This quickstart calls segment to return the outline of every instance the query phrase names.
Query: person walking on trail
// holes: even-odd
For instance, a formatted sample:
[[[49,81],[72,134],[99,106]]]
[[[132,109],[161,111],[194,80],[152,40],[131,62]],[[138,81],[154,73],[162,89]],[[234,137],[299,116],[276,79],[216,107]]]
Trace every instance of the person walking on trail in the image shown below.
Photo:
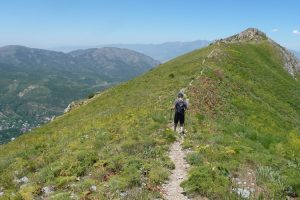
[[[185,112],[188,107],[188,102],[184,99],[184,95],[183,92],[179,92],[176,101],[175,99],[174,108],[175,112],[174,119],[174,131],[176,131],[178,122],[180,123],[180,133],[184,133],[184,128],[185,116]]]

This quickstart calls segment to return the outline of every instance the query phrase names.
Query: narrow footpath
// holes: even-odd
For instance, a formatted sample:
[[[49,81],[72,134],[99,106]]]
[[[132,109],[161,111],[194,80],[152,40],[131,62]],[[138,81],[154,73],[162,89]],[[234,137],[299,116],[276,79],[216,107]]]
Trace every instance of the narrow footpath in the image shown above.
[[[188,170],[189,166],[185,159],[186,155],[182,148],[182,143],[184,139],[180,134],[181,133],[178,133],[179,137],[177,137],[177,139],[172,145],[169,152],[169,156],[174,164],[175,164],[175,169],[171,171],[171,174],[169,178],[168,182],[162,185],[162,194],[165,200],[188,200],[190,199],[186,196],[184,194],[183,188],[180,186],[181,182],[182,182],[187,179]],[[210,58],[213,54],[215,50],[214,48],[202,61],[202,65],[204,65],[206,61],[206,59]],[[202,76],[205,68],[203,67],[200,74]],[[205,198],[199,197],[198,199],[208,200],[209,199]],[[189,86],[191,86],[193,82],[192,80],[189,84]],[[174,125],[170,124],[170,128],[172,129]]]
[[[164,199],[169,200],[188,200],[188,198],[182,193],[184,193],[183,189],[180,185],[182,181],[184,181],[187,177],[187,173],[189,166],[185,159],[185,154],[183,150],[181,145],[183,141],[183,138],[179,136],[180,138],[177,139],[172,145],[169,152],[169,156],[174,164],[175,164],[175,169],[171,171],[171,174],[167,183],[163,185],[162,192],[163,190],[163,195]]]

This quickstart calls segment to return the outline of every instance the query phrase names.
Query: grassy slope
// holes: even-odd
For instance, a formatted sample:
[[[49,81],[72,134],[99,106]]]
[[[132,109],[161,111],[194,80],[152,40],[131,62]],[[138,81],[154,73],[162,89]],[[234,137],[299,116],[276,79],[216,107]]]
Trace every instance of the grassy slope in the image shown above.
[[[299,135],[300,131],[300,83],[291,78],[283,69],[279,53],[266,41],[258,45],[252,44],[224,44],[215,48],[223,50],[218,54],[221,59],[211,58],[206,61],[206,76],[200,76],[194,86],[190,89],[191,101],[192,122],[190,126],[191,132],[185,142],[185,147],[190,147],[195,151],[187,157],[193,166],[189,178],[183,185],[188,192],[198,192],[211,197],[220,198],[230,189],[230,182],[228,177],[241,174],[246,168],[256,171],[257,184],[264,190],[262,196],[268,199],[282,199],[283,191],[290,186],[300,195],[300,139]]]
[[[170,107],[178,90],[189,85],[189,81],[193,80],[193,86],[187,87],[187,93],[191,100],[191,107],[187,117],[188,136],[183,144],[194,151],[187,157],[192,166],[189,179],[182,185],[191,194],[202,194],[214,198],[230,196],[227,192],[230,188],[229,174],[237,173],[244,167],[250,167],[258,171],[271,170],[274,177],[270,177],[264,173],[257,173],[259,185],[267,190],[266,195],[280,195],[282,190],[290,184],[300,194],[300,180],[299,163],[300,154],[299,119],[300,83],[294,80],[281,68],[282,64],[277,51],[265,42],[259,45],[252,44],[211,46],[175,59],[127,83],[111,88],[95,98],[88,104],[79,108],[32,132],[24,135],[9,144],[0,147],[0,186],[4,187],[6,195],[11,196],[11,192],[17,192],[17,197],[29,198],[39,194],[42,186],[55,186],[54,198],[67,200],[72,192],[81,197],[119,198],[120,191],[128,191],[128,199],[151,199],[159,195],[157,186],[168,177],[167,169],[174,167],[167,156],[168,145],[175,140],[174,133],[167,128]],[[218,56],[208,59],[203,66],[202,61],[214,48],[225,49]],[[20,187],[12,179],[26,176],[32,181]],[[91,185],[97,185],[97,192],[88,192]]]
[[[1,147],[0,155],[1,159],[0,169],[0,185],[13,191],[19,191],[22,196],[30,195],[31,191],[36,194],[42,186],[54,185],[58,193],[65,191],[73,191],[80,196],[86,196],[85,192],[89,190],[90,185],[96,184],[98,188],[98,194],[91,194],[101,196],[105,199],[105,194],[113,198],[117,198],[121,190],[132,188],[134,194],[150,198],[157,195],[157,185],[168,176],[167,168],[173,167],[167,155],[168,146],[175,139],[172,131],[165,129],[169,114],[168,109],[179,88],[187,84],[197,69],[192,66],[183,69],[180,64],[169,63],[164,67],[155,68],[150,72],[127,83],[110,89],[95,98],[89,104],[71,112],[40,128],[15,140],[15,141]],[[13,177],[19,178],[26,175],[34,183],[20,189],[14,186]],[[140,191],[134,188],[141,186],[148,189]],[[170,78],[169,74],[173,72],[176,78]],[[76,183],[76,177],[85,177]],[[70,194],[57,194],[69,196]],[[174,87],[178,81],[178,86]]]

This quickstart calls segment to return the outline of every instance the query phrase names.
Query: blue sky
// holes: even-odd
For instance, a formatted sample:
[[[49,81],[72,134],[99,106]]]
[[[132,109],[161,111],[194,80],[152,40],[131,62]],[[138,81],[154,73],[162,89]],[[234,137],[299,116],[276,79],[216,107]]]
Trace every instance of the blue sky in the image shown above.
[[[160,43],[168,41],[189,41],[201,39],[212,40],[229,36],[250,27],[256,27],[267,33],[270,37],[286,47],[300,51],[300,0],[294,0],[216,0],[25,0],[0,0],[0,46],[11,44],[16,44],[42,48],[50,48],[60,46],[69,46],[92,45],[116,43]]]

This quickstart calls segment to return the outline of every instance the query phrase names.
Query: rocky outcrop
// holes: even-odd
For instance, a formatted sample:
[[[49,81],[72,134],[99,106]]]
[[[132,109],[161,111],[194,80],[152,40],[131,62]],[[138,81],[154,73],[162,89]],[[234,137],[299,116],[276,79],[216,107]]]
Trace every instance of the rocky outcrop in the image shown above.
[[[16,179],[15,182],[22,185],[22,184],[26,184],[29,183],[29,179],[25,176],[19,179]]]
[[[296,74],[300,74],[300,62],[298,58],[292,53],[290,51],[274,42],[277,47],[279,50],[283,60],[284,65],[284,69],[294,78],[296,79]]]
[[[54,187],[52,186],[45,186],[47,187],[43,187],[42,190],[43,194],[47,196],[48,195],[54,192]]]
[[[70,111],[75,109],[83,105],[87,104],[90,100],[91,99],[84,99],[82,100],[74,101],[69,104],[64,110],[64,114],[65,113],[71,112]]]
[[[255,28],[249,28],[240,33],[224,39],[219,40],[219,41],[224,42],[231,42],[229,43],[241,42],[252,41],[252,42],[264,40],[268,39],[266,35],[266,34],[259,30]]]
[[[82,105],[86,104],[86,101],[82,100],[80,101],[74,101],[70,103],[67,107],[67,108],[64,109],[64,113],[67,113],[76,108],[81,106]]]

